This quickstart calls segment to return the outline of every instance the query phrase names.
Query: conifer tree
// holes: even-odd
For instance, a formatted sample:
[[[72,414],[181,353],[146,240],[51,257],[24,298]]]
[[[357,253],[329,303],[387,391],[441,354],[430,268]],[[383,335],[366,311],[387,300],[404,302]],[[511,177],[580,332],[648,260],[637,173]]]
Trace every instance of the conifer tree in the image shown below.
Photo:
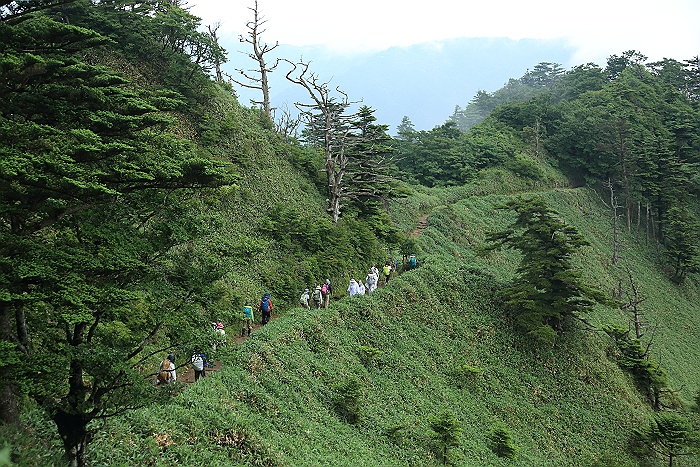
[[[440,457],[443,464],[447,464],[449,451],[451,448],[459,445],[463,430],[459,422],[454,415],[454,414],[447,410],[444,410],[431,419],[430,425],[432,432],[430,436],[434,441]]]
[[[580,248],[589,244],[578,231],[558,218],[556,212],[550,209],[543,198],[521,198],[512,200],[499,208],[514,210],[518,216],[506,230],[488,235],[487,241],[493,243],[485,249],[491,250],[503,247],[519,250],[523,256],[512,284],[503,290],[503,297],[517,324],[538,341],[553,342],[558,334],[564,331],[565,323],[576,319],[583,320],[582,314],[591,308],[595,301],[606,301],[601,293],[581,280],[580,272],[574,269],[571,263],[571,256]]]
[[[86,464],[86,449],[100,421],[147,403],[159,397],[139,368],[149,357],[146,346],[156,334],[170,340],[170,346],[192,337],[188,330],[176,329],[203,296],[207,285],[222,275],[218,264],[206,264],[180,244],[195,241],[199,216],[184,203],[197,190],[218,186],[230,180],[227,165],[199,155],[189,142],[167,132],[170,120],[161,109],[174,109],[182,97],[173,91],[150,92],[133,85],[123,76],[100,63],[99,56],[109,51],[101,47],[114,42],[95,31],[52,19],[55,15],[33,13],[14,22],[0,9],[0,61],[3,65],[3,80],[0,86],[0,292],[0,421],[16,423],[16,396],[20,391],[35,400],[55,423],[71,466]],[[37,11],[47,2],[17,2]],[[77,2],[72,6],[93,10],[95,5]]]
[[[643,456],[656,455],[661,456],[668,460],[668,466],[673,467],[675,459],[681,456],[697,456],[700,452],[700,432],[694,429],[688,419],[679,414],[671,412],[662,412],[654,415],[648,426],[633,429],[633,433],[637,446],[636,453]]]

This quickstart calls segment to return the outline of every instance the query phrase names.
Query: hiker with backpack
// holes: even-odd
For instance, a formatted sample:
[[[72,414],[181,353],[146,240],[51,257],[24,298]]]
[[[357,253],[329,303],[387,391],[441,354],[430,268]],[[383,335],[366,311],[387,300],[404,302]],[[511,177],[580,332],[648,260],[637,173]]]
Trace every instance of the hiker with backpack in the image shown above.
[[[358,294],[361,295],[365,295],[366,293],[366,286],[362,281],[358,281]]]
[[[415,254],[411,254],[409,259],[408,266],[409,264],[409,269],[415,269],[417,266],[417,260]]]
[[[163,360],[159,366],[158,374],[156,380],[156,385],[175,384],[177,377],[175,367],[175,358],[174,354],[169,354],[166,359]]]
[[[262,298],[259,305],[259,310],[261,313],[262,321],[262,325],[266,325],[270,320],[273,307],[269,293],[265,293]]]
[[[374,266],[369,270],[365,280],[367,287],[368,294],[371,294],[377,287],[378,279],[379,281],[378,271]]]
[[[389,281],[390,277],[393,270],[390,260],[389,262],[388,260],[383,268],[383,276],[385,280],[386,285]]]
[[[247,299],[243,307],[243,322],[242,326],[241,335],[243,338],[246,334],[246,327],[247,329],[247,335],[250,336],[252,329],[252,323],[254,322],[254,318],[251,301]]]
[[[321,292],[323,299],[323,304],[324,308],[327,308],[329,304],[330,295],[332,294],[332,289],[331,284],[329,279],[326,279],[324,284],[321,287]]]
[[[315,309],[320,309],[322,302],[323,298],[322,293],[322,287],[320,286],[316,286],[311,296],[312,300],[313,300]]]
[[[307,287],[302,293],[300,297],[300,304],[303,308],[310,309],[309,301],[310,299],[309,289]]]
[[[205,356],[199,349],[195,349],[191,358],[191,362],[194,370],[194,378],[196,382],[200,377],[206,377],[205,362]]]

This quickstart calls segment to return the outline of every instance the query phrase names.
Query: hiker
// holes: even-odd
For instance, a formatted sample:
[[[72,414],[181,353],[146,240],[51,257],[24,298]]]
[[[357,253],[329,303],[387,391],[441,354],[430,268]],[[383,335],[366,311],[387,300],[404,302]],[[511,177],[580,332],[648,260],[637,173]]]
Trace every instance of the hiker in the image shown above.
[[[377,268],[375,263],[373,263],[370,269],[370,272],[375,274],[377,276],[377,280],[379,277],[379,269]]]
[[[366,285],[361,281],[359,281],[358,284],[358,294],[361,295],[365,295],[366,293]]]
[[[329,279],[326,279],[324,284],[321,287],[321,291],[323,298],[323,304],[324,308],[327,308],[329,304],[330,295],[332,294],[332,289],[331,284]]]
[[[322,302],[323,298],[322,293],[322,287],[320,286],[316,286],[311,296],[312,299],[314,303],[315,309],[320,309]]]
[[[156,384],[160,385],[167,384],[175,384],[177,378],[176,373],[174,362],[175,362],[175,358],[174,354],[169,354],[166,359],[162,361],[159,367]]]
[[[224,326],[222,322],[222,321],[219,320],[215,322],[211,322],[214,332],[223,335],[221,336],[225,336]]]
[[[254,318],[251,301],[247,299],[243,307],[243,322],[242,326],[241,335],[243,338],[246,334],[246,327],[247,329],[247,335],[250,336],[252,329],[252,323],[254,322]]]
[[[409,269],[415,269],[417,266],[417,260],[415,254],[411,254],[408,263]]]
[[[384,267],[383,268],[383,276],[385,280],[385,284],[387,284],[388,283],[393,269],[390,261],[387,261]]]
[[[365,281],[367,284],[367,290],[370,295],[377,287],[378,279],[379,281],[378,271],[374,266],[369,270]]]
[[[271,313],[273,306],[270,297],[270,293],[265,293],[262,298],[259,305],[259,310],[261,313],[262,321],[262,325],[266,324],[270,321]]]
[[[191,358],[191,362],[194,370],[194,378],[196,382],[200,377],[206,377],[205,362],[205,356],[199,349],[195,349]]]
[[[348,292],[351,297],[358,294],[359,293],[359,289],[357,281],[355,279],[351,279],[349,283]]]
[[[300,304],[303,308],[310,309],[309,301],[310,299],[310,295],[309,290],[310,289],[306,288],[300,297]]]

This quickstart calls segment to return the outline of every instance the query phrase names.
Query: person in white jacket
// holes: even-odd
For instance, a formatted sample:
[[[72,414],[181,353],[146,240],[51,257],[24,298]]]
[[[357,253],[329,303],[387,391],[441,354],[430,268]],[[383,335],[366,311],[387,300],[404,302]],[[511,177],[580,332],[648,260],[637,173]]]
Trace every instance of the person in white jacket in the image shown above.
[[[359,293],[359,287],[357,282],[355,279],[351,279],[349,284],[348,291],[350,296],[353,296]]]
[[[370,295],[377,287],[377,285],[379,278],[378,272],[374,267],[369,270],[368,274],[365,281],[367,285],[367,290]]]

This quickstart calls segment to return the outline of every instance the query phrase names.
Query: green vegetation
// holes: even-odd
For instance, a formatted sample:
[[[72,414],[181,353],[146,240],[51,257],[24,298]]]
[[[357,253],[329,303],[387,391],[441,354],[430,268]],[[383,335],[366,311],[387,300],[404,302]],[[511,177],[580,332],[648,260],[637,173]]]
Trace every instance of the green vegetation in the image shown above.
[[[517,456],[517,448],[513,443],[511,433],[503,424],[494,426],[490,434],[489,438],[491,449],[497,456],[513,459]]]
[[[61,465],[392,465],[595,466],[697,465],[700,385],[697,168],[700,158],[697,61],[649,63],[637,52],[611,57],[607,69],[584,65],[565,72],[555,64],[543,64],[492,96],[479,93],[467,117],[484,117],[462,133],[455,119],[428,132],[415,132],[406,118],[395,141],[366,106],[344,123],[353,176],[335,188],[357,190],[328,214],[327,147],[278,134],[266,113],[239,105],[231,88],[207,75],[226,57],[213,38],[199,31],[199,21],[176,3],[52,2],[29,0],[0,6],[0,216],[0,462],[28,466]],[[222,319],[232,337],[238,334],[243,302],[256,299],[270,291],[278,317],[242,343],[227,342],[206,355],[223,366],[192,385],[152,386],[155,369],[167,353],[174,353],[181,374],[194,347],[210,349],[215,340],[208,323]],[[404,271],[370,296],[345,298],[348,279],[364,277],[370,264],[417,253],[419,267]],[[297,306],[300,291],[328,278],[336,288],[330,308],[312,311]],[[360,170],[369,158],[391,163],[396,152],[404,159],[374,171],[380,178],[364,178]],[[401,176],[382,185],[386,174]]]

